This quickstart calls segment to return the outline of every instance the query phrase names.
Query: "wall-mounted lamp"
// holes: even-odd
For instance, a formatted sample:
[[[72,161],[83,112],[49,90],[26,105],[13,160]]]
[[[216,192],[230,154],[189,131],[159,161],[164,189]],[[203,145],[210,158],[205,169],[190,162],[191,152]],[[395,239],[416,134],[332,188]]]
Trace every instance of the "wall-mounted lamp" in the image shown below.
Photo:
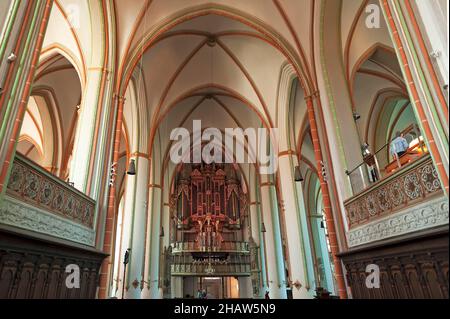
[[[13,53],[12,53],[8,56],[7,61],[10,63],[14,62],[17,58],[17,56]]]
[[[74,187],[74,182],[72,182],[71,183],[70,178],[67,179],[67,184],[72,187]]]
[[[295,169],[294,174],[294,178],[296,182],[300,182],[304,181],[304,179],[301,172],[300,166],[296,166]]]
[[[442,54],[441,51],[437,50],[430,52],[430,57],[435,60],[439,59],[440,58]]]
[[[266,228],[264,223],[265,222],[261,223],[261,231],[262,233],[266,233]]]
[[[136,175],[136,169],[135,160],[133,159],[131,159],[129,165],[128,169],[127,174],[132,176]]]
[[[362,152],[363,156],[366,156],[371,155],[369,148],[369,144],[368,143],[364,143],[361,147]]]

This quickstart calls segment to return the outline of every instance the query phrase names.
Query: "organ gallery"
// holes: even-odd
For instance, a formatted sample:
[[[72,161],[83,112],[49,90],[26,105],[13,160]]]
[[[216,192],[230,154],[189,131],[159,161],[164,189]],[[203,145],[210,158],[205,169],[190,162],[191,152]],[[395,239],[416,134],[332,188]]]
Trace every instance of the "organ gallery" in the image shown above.
[[[183,164],[179,167],[173,184],[170,205],[170,210],[172,222],[170,231],[171,241],[171,254],[167,256],[170,260],[170,276],[194,276],[190,279],[202,281],[202,277],[210,276],[235,277],[251,277],[251,249],[253,253],[253,267],[258,262],[255,258],[255,247],[251,247],[250,242],[248,194],[237,165],[229,164],[203,164]],[[255,280],[259,277],[260,273],[256,273]]]

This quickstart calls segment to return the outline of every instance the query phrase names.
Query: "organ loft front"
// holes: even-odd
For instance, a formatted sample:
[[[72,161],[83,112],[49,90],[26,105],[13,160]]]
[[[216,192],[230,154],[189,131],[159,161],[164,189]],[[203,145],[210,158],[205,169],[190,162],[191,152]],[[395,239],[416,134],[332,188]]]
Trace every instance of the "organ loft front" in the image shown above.
[[[179,168],[172,186],[170,201],[170,245],[164,254],[164,280],[166,292],[170,294],[196,297],[200,294],[209,298],[235,298],[241,295],[258,294],[259,281],[260,275],[259,269],[258,250],[251,236],[248,214],[248,192],[242,177],[233,164],[182,164]]]

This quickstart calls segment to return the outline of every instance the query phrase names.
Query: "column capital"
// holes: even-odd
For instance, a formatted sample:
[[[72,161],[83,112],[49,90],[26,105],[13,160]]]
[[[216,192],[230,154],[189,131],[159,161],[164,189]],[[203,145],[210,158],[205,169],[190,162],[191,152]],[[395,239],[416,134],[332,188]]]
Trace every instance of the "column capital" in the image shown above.
[[[264,182],[266,183],[262,183],[261,182],[260,187],[265,187],[269,186],[267,187],[274,186],[276,185],[272,182]]]
[[[116,93],[114,93],[113,96],[114,100],[116,100],[123,103],[127,100],[126,99],[125,97],[120,95]]]
[[[319,90],[317,90],[313,92],[309,95],[304,97],[305,101],[310,101],[314,99],[319,97],[320,93]]]
[[[292,150],[287,150],[285,151],[279,152],[278,157],[290,156],[291,155],[295,156],[297,155],[296,151]]]
[[[112,71],[108,69],[101,66],[97,66],[99,67],[90,67],[86,70],[90,71],[99,72],[106,74],[112,73],[110,72]]]
[[[149,160],[150,160],[150,156],[147,154],[142,152],[136,151],[138,152],[135,152],[131,154],[130,153],[130,157],[143,158]]]

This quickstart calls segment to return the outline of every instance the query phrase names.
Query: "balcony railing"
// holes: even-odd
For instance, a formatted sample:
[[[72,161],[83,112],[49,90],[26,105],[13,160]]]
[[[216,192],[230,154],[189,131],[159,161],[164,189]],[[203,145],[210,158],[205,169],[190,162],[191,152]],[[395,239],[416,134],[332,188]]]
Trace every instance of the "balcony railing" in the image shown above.
[[[7,196],[37,208],[42,211],[52,214],[76,224],[92,229],[94,222],[95,206],[96,202],[73,187],[49,173],[44,169],[21,155],[16,155],[13,165],[7,188]],[[36,226],[46,227],[44,225],[39,225],[36,222]],[[60,229],[64,226],[58,226]],[[43,223],[41,218],[40,223]]]
[[[347,172],[352,189],[353,195],[357,194],[388,177],[419,159],[428,154],[428,150],[424,142],[423,138],[417,125],[413,124],[404,130],[402,133],[410,147],[400,156],[391,154],[391,142],[387,143],[373,153],[369,150],[370,146],[366,144],[362,146],[363,160],[360,164]]]
[[[194,242],[175,242],[172,247],[172,253],[198,252],[229,252],[246,253],[250,253],[249,246],[247,242],[222,242],[219,247],[199,247],[198,243]]]
[[[230,276],[235,275],[248,276],[251,274],[251,270],[250,263],[243,263],[239,264],[235,263],[229,264],[204,264],[182,263],[172,263],[171,266],[171,275],[178,276],[186,275],[195,276],[222,276],[220,275]]]
[[[357,195],[346,201],[344,204],[350,229],[412,206],[427,199],[440,195],[443,193],[438,175],[431,158],[430,155],[424,155],[419,159],[397,170],[384,179],[373,185]]]

